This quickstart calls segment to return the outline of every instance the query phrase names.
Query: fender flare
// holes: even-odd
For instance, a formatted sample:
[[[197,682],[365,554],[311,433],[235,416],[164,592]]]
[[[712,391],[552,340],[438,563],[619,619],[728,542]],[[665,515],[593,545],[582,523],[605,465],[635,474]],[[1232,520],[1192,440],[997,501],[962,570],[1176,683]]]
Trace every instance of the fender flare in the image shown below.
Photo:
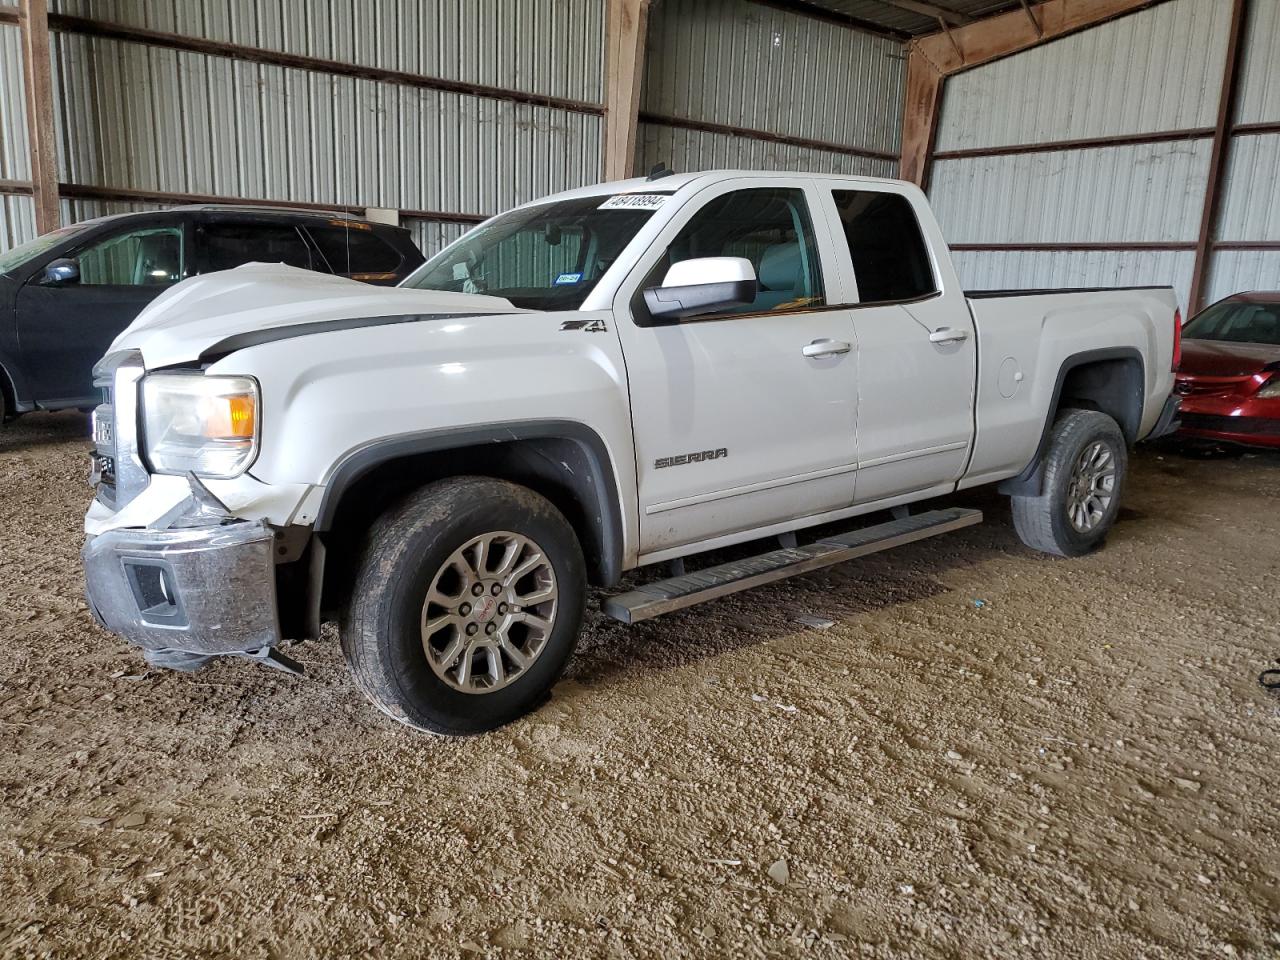
[[[1139,390],[1136,398],[1138,410],[1133,436],[1126,436],[1130,444],[1137,442],[1145,407],[1145,363],[1141,353],[1136,347],[1114,347],[1085,351],[1071,355],[1064,359],[1059,369],[1039,442],[1032,458],[1018,475],[998,484],[997,489],[1002,494],[1018,496],[1038,496],[1041,491],[1043,475],[1043,456],[1048,444],[1051,430],[1057,414],[1066,377],[1074,369],[1092,363],[1109,360],[1133,360],[1137,362],[1139,371]]]
[[[581,503],[588,518],[594,522],[598,549],[598,576],[603,585],[612,585],[620,579],[623,567],[624,527],[614,467],[603,439],[595,430],[579,422],[563,420],[539,420],[506,422],[476,427],[447,428],[383,438],[358,447],[344,455],[330,471],[312,530],[319,533],[330,530],[345,492],[367,473],[386,462],[420,454],[488,447],[497,444],[536,440],[567,440],[581,453],[581,470],[566,470],[564,476],[565,482]]]

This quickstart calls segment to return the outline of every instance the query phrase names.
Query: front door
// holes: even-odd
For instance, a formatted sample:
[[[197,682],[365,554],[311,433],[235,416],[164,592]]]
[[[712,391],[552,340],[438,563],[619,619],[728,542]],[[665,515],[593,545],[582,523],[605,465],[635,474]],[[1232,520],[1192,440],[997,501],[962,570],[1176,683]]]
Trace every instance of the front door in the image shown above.
[[[974,434],[973,408],[976,371],[975,330],[964,295],[951,275],[932,261],[921,221],[926,223],[939,250],[943,241],[921,198],[918,211],[897,186],[861,183],[824,188],[822,200],[835,236],[840,269],[852,271],[859,303],[852,314],[858,342],[858,464],[857,501],[862,504],[924,491],[942,492],[962,476]]]
[[[114,340],[150,302],[184,275],[184,248],[182,224],[150,225],[99,235],[68,254],[78,265],[79,277],[54,283],[46,280],[43,269],[27,280],[17,296],[16,313],[19,348],[33,400],[52,406],[85,405],[96,403],[91,370]]]
[[[649,559],[678,554],[685,545],[732,540],[735,535],[849,506],[854,495],[857,350],[850,311],[828,307],[826,277],[832,270],[829,236],[814,230],[810,182],[797,179],[746,178],[707,189],[670,223],[632,277],[643,278],[625,291],[633,320],[620,323],[632,403],[640,501],[640,554]],[[673,262],[712,256],[747,257],[755,267],[760,289],[754,303],[720,315],[656,324],[643,306],[642,288],[658,285]]]

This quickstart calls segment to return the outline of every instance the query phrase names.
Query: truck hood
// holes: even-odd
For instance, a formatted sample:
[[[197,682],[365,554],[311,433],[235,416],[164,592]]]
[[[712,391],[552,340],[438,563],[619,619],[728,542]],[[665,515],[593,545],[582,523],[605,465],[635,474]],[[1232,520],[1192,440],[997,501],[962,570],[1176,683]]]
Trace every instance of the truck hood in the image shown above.
[[[233,336],[306,324],[380,317],[515,313],[523,312],[506,299],[481,295],[377,286],[281,264],[250,263],[225,271],[211,273],[183,281],[156,299],[115,339],[108,353],[131,348],[140,350],[148,369],[196,360],[205,350]]]

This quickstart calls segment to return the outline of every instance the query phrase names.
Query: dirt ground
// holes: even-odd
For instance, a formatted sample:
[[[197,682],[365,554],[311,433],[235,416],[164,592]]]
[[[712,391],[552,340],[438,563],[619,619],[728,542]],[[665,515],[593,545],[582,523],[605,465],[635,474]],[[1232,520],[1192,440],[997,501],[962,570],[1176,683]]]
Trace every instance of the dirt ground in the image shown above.
[[[291,648],[309,672],[299,679],[242,662],[224,662],[192,676],[147,670],[140,656],[92,624],[81,597],[78,530],[87,499],[84,416],[30,416],[0,432],[0,947],[3,957],[518,957],[1188,957],[1280,955],[1280,812],[1276,807],[1280,703],[1255,678],[1280,652],[1280,455],[1204,461],[1153,451],[1139,452],[1122,519],[1105,551],[1077,562],[1045,558],[1018,544],[1003,500],[987,493],[960,499],[990,510],[986,525],[627,629],[593,614],[569,676],[537,715],[490,735],[456,742],[417,734],[386,719],[363,701],[346,674],[335,638]],[[836,621],[826,631],[795,622],[802,614]]]

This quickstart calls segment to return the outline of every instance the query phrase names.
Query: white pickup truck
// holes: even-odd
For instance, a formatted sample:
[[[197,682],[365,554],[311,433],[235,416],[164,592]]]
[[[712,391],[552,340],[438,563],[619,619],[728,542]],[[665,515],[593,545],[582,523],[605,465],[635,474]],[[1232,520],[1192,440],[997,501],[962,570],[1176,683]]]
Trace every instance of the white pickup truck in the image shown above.
[[[486,730],[528,712],[544,698],[576,644],[589,584],[613,588],[628,570],[668,562],[676,569],[603,601],[604,613],[629,622],[979,521],[979,512],[952,507],[912,513],[909,504],[1000,481],[1024,543],[1067,557],[1098,547],[1117,514],[1131,443],[1171,429],[1179,320],[1170,288],[964,293],[923,193],[902,182],[841,176],[725,171],[628,180],[565,192],[492,218],[434,257],[393,290],[277,265],[255,264],[184,281],[155,301],[116,341],[95,372],[107,400],[94,414],[96,496],[86,517],[85,569],[89,602],[103,625],[142,647],[151,663],[192,670],[216,655],[239,655],[298,670],[278,644],[318,636],[322,620],[338,619],[343,649],[360,688],[389,716],[420,729],[453,734]],[[747,540],[761,543],[757,557],[685,571],[685,559]],[[814,540],[804,529],[883,511],[881,522]]]

